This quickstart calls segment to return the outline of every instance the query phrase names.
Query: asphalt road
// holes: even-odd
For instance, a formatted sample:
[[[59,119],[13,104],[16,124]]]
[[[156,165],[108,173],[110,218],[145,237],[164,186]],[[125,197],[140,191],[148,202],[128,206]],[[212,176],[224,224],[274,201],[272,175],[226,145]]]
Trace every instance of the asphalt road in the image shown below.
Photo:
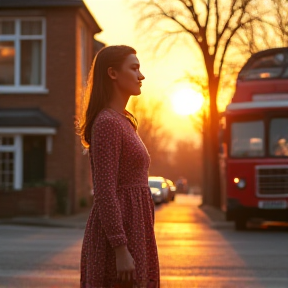
[[[205,213],[198,207],[199,201],[197,197],[177,195],[176,201],[171,203],[156,207],[156,218],[155,229],[159,252],[161,271],[161,288],[195,287],[256,288],[261,287],[288,288],[288,232],[280,228],[268,229],[256,229],[243,232],[237,232],[233,230],[233,226],[219,221],[211,222]],[[8,225],[0,225],[0,288],[70,288],[79,287],[79,264],[81,244],[84,231],[83,229],[40,227]]]

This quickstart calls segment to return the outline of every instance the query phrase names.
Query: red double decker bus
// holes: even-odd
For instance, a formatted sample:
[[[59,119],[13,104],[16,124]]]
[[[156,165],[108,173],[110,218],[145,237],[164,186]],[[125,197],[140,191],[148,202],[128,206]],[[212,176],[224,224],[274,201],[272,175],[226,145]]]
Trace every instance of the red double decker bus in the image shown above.
[[[252,218],[257,218],[274,221],[288,221],[288,47],[267,50],[254,54],[243,67],[238,76],[235,93],[231,102],[227,107],[220,122],[223,128],[223,139],[220,162],[223,202],[226,212],[226,219],[235,221],[235,229],[240,230],[245,229],[247,221]]]

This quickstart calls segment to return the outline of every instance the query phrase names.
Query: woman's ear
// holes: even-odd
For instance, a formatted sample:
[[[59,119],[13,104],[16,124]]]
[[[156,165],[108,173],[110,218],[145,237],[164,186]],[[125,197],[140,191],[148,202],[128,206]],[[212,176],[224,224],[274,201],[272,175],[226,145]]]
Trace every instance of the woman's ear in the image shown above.
[[[110,66],[107,70],[107,72],[110,78],[113,80],[117,79],[117,72],[111,67]]]

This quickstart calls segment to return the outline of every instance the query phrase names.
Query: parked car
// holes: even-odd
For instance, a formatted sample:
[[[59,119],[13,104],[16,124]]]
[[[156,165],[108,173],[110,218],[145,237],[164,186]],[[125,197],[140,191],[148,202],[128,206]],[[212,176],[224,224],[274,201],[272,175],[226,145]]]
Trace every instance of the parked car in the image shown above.
[[[188,184],[187,179],[183,177],[179,177],[175,183],[176,185],[176,192],[180,194],[181,193],[188,194]]]
[[[148,180],[149,185],[151,189],[152,194],[152,197],[155,203],[161,203],[163,202],[168,203],[171,198],[171,194],[168,183],[164,177],[156,176],[150,176]],[[155,189],[153,189],[151,188],[156,188],[161,191],[160,192]]]
[[[169,186],[171,197],[170,199],[173,201],[175,200],[176,188],[176,186],[175,186],[173,181],[169,179],[166,179],[167,182]]]
[[[152,187],[150,187],[150,188],[152,195],[153,200],[155,204],[159,204],[162,203],[163,199],[163,196],[160,188]]]

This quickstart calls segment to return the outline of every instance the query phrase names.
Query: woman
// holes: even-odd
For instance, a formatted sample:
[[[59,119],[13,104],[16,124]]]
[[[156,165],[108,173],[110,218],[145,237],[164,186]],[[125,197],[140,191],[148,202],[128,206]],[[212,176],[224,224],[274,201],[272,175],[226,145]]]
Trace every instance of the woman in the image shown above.
[[[135,287],[140,288],[160,288],[158,255],[154,231],[154,206],[148,184],[148,171],[150,160],[147,150],[137,133],[137,121],[125,108],[130,96],[142,94],[140,88],[145,77],[139,72],[140,65],[133,48],[126,46],[112,46],[101,49],[94,60],[89,76],[87,93],[88,101],[80,122],[79,131],[83,145],[88,148],[93,180],[94,196],[94,201],[86,227],[81,256],[81,288]]]

